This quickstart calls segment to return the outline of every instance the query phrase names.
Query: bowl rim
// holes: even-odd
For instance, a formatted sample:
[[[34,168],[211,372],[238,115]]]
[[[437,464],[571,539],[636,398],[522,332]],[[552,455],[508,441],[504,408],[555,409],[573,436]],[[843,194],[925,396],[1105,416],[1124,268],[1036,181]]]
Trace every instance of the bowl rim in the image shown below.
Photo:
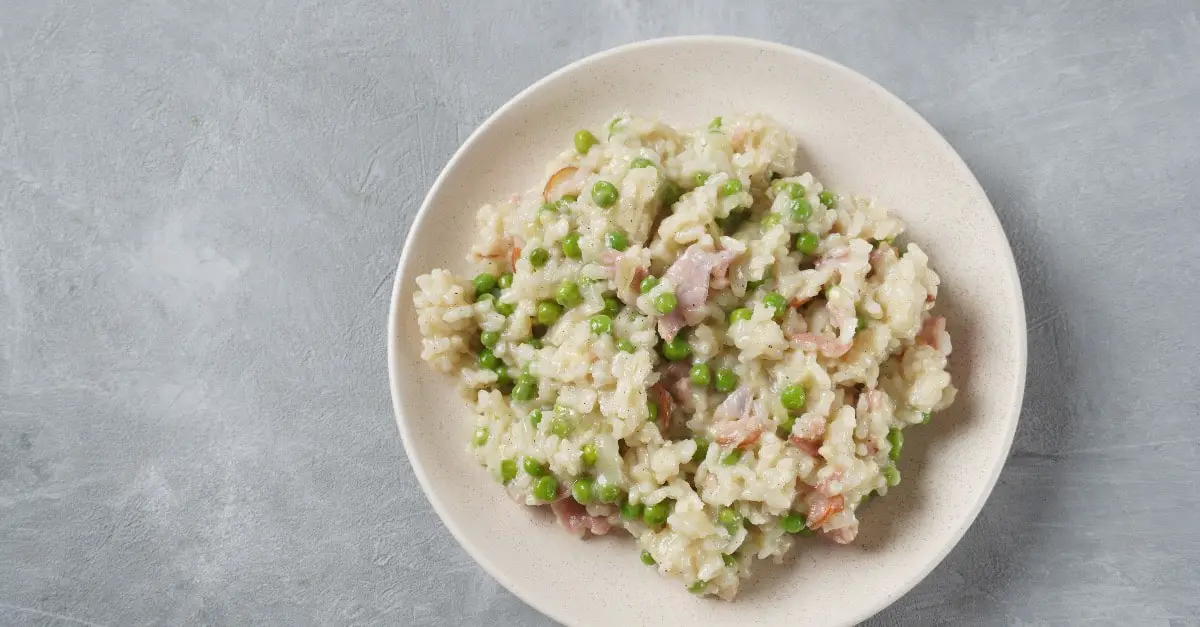
[[[746,46],[794,56],[822,65],[861,83],[879,97],[890,102],[900,115],[908,117],[913,124],[930,133],[953,158],[952,163],[963,171],[981,197],[987,209],[987,218],[1003,238],[1005,246],[1003,265],[1012,280],[1016,316],[1014,332],[1018,339],[1018,360],[1003,446],[1004,455],[991,471],[983,491],[961,523],[919,569],[915,569],[903,583],[873,603],[862,605],[848,624],[853,625],[871,617],[895,603],[929,575],[959,543],[966,532],[975,522],[991,494],[1010,455],[1022,408],[1028,363],[1028,347],[1026,313],[1020,277],[1009,239],[986,192],[961,156],[937,129],[907,103],[863,74],[819,54],[781,43],[746,37],[722,35],[686,35],[648,39],[617,46],[579,58],[548,74],[514,95],[484,120],[468,137],[447,162],[428,190],[406,234],[393,285],[386,330],[388,374],[393,410],[405,453],[425,496],[443,524],[459,544],[489,575],[520,600],[541,613],[562,624],[575,624],[559,609],[528,593],[520,583],[507,577],[504,570],[487,558],[461,530],[431,487],[425,469],[414,461],[411,432],[403,417],[399,380],[399,349],[398,316],[409,308],[401,308],[400,299],[404,278],[410,262],[411,240],[430,214],[431,200],[446,182],[448,174],[503,113],[518,106],[534,93],[562,76],[599,61],[638,50],[684,44],[720,44]]]

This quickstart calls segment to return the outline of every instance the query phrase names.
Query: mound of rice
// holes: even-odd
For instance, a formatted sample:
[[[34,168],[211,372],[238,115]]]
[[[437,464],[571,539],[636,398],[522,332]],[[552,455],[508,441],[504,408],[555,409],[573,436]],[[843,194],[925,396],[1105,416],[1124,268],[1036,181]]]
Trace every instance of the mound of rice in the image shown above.
[[[478,210],[476,241],[468,256],[480,274],[462,278],[440,268],[420,277],[414,302],[423,339],[422,356],[436,370],[459,377],[478,425],[468,449],[512,498],[530,506],[550,505],[566,528],[582,536],[623,528],[636,540],[643,561],[698,593],[732,599],[755,559],[780,558],[798,538],[817,536],[845,545],[858,531],[857,507],[900,483],[896,467],[906,427],[926,422],[956,396],[946,369],[951,346],[944,319],[931,315],[940,281],[917,244],[896,245],[904,225],[871,200],[833,194],[807,173],[795,172],[796,139],[763,115],[715,120],[707,127],[683,131],[650,119],[619,115],[596,137],[586,130],[546,170],[546,186]]]

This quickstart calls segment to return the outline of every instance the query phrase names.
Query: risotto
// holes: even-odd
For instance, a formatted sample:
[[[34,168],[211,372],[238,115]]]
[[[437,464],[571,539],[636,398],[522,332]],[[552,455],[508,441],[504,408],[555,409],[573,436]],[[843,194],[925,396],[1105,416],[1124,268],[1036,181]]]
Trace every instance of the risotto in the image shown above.
[[[931,314],[940,281],[915,243],[897,244],[903,224],[872,200],[835,193],[796,166],[797,141],[786,129],[762,115],[714,120],[705,127],[681,130],[651,119],[619,115],[597,135],[584,129],[547,169],[545,186],[480,209],[469,259],[478,274],[463,278],[441,268],[419,277],[414,303],[422,337],[422,358],[439,371],[459,377],[476,424],[468,449],[512,499],[529,506],[549,506],[566,529],[583,537],[623,529],[635,540],[643,562],[698,593],[732,600],[755,559],[780,558],[795,544],[815,535],[845,545],[858,535],[858,507],[897,486],[904,428],[926,422],[956,396],[946,369],[951,346],[943,318]]]

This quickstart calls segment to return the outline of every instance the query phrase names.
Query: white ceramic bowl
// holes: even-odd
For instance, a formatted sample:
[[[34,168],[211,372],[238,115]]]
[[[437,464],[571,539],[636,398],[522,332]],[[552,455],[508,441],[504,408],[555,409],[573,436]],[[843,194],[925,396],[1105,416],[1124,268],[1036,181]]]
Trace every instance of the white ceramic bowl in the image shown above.
[[[409,461],[435,510],[461,545],[506,588],[552,618],[570,625],[851,625],[881,610],[915,585],[948,553],[976,517],[1002,469],[1017,425],[1026,369],[1026,333],[1022,296],[1010,247],[983,190],[958,155],[938,133],[904,103],[859,74],[814,54],[771,43],[726,37],[688,37],[649,41],[613,49],[571,64],[534,84],[507,103],[470,136],[434,183],[410,230],[396,277],[388,329],[388,358],[394,409]],[[434,373],[419,360],[420,337],[411,304],[415,277],[439,266],[463,271],[478,206],[542,184],[542,168],[583,127],[598,129],[618,110],[656,117],[674,125],[699,124],[721,114],[761,112],[776,118],[800,136],[803,163],[831,188],[878,197],[909,225],[908,236],[926,250],[943,281],[938,301],[955,344],[950,368],[960,392],[956,403],[928,426],[908,430],[901,487],[864,508],[858,542],[844,547],[815,540],[800,542],[784,564],[762,563],[733,603],[700,598],[641,564],[631,538],[618,534],[582,541],[558,528],[549,513],[513,504],[466,450],[472,420],[451,379]]]

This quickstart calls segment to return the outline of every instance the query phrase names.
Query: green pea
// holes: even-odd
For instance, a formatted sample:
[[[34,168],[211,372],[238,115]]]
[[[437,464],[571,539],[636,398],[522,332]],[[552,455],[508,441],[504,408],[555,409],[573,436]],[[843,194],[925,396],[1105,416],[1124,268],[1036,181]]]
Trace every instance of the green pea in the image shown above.
[[[605,304],[602,313],[614,319],[620,312],[623,306],[623,304],[616,296],[606,295],[602,297]]]
[[[530,251],[528,258],[533,267],[538,268],[542,267],[548,262],[550,257],[549,252],[544,248],[538,247]]]
[[[804,387],[798,384],[789,384],[782,389],[780,396],[781,403],[787,409],[793,411],[800,410],[805,406],[806,400],[806,393]]]
[[[582,445],[581,448],[580,459],[584,466],[589,467],[593,466],[596,463],[598,454],[595,445],[589,442]]]
[[[639,157],[631,161],[630,166],[631,169],[648,168],[656,167],[654,163],[648,159]]]
[[[805,519],[803,516],[789,513],[780,519],[780,526],[786,533],[796,534],[801,532],[805,527]]]
[[[624,352],[629,353],[634,353],[636,349],[635,345],[631,341],[623,338],[618,341],[616,345],[618,349]]]
[[[696,450],[692,456],[691,461],[698,464],[705,460],[709,446],[709,442],[704,438],[700,437],[696,437],[692,439],[696,444]]]
[[[566,419],[562,417],[555,417],[550,424],[550,430],[552,434],[560,438],[565,438],[569,436],[573,429],[571,423]]]
[[[677,299],[674,293],[668,292],[663,292],[654,297],[654,305],[657,312],[664,315],[672,312],[677,307]]]
[[[795,242],[795,247],[797,251],[805,255],[811,255],[815,253],[819,245],[819,238],[815,233],[809,232],[803,232],[797,235]]]
[[[691,348],[689,343],[684,339],[682,335],[677,335],[674,339],[663,344],[663,356],[670,361],[680,361],[687,358],[691,353]]]
[[[492,348],[497,344],[500,338],[500,333],[497,331],[482,331],[480,335],[480,341],[485,347]]]
[[[531,423],[535,428],[539,425],[542,419],[543,414],[541,409],[535,409],[531,411],[528,417]]]
[[[598,140],[591,132],[585,129],[576,132],[574,136],[574,144],[576,149],[579,154],[586,154],[592,146],[596,144]]]
[[[714,386],[717,391],[723,393],[727,393],[732,391],[737,387],[738,379],[737,375],[729,368],[720,368],[716,371],[715,378],[715,382]]]
[[[561,243],[561,248],[564,255],[569,258],[578,260],[582,258],[582,251],[579,242],[580,237],[578,233],[570,233],[564,237]]]
[[[598,335],[602,335],[609,332],[611,329],[612,321],[609,316],[603,314],[599,314],[592,317],[589,322],[589,325],[592,332]]]
[[[904,436],[901,429],[897,427],[893,427],[888,431],[887,439],[891,446],[889,453],[889,458],[894,461],[899,459],[904,443]]]
[[[502,289],[507,289],[511,287],[514,278],[512,272],[506,272],[501,274],[497,281],[497,286]]]
[[[597,493],[598,498],[601,502],[610,504],[619,502],[621,495],[621,491],[620,487],[613,483],[605,483],[598,488]]]
[[[640,519],[643,515],[644,507],[641,503],[635,504],[626,500],[620,507],[620,514],[622,519],[629,520]]]
[[[722,117],[717,115],[710,123],[708,127],[709,131],[719,131],[722,126]]]
[[[779,429],[782,438],[786,438],[790,436],[794,428],[796,420],[796,416],[790,415],[780,423]]]
[[[497,301],[494,305],[495,311],[505,317],[512,315],[515,310],[514,304]]]
[[[647,405],[648,415],[648,422],[655,422],[658,420],[659,412],[659,408],[657,403],[653,401],[648,401]]]
[[[540,477],[546,474],[546,469],[544,465],[536,459],[526,456],[523,461],[523,468],[527,474],[533,477]]]
[[[509,375],[506,367],[501,363],[494,370],[497,375],[497,380],[495,384],[498,388],[506,388],[514,383]]]
[[[721,184],[718,194],[722,197],[727,197],[739,193],[742,189],[742,184],[740,180],[736,178],[729,178]]]
[[[642,279],[639,285],[640,293],[647,293],[653,289],[659,283],[659,279],[653,275],[649,275]]]
[[[792,219],[798,222],[803,222],[808,220],[812,214],[812,208],[810,204],[806,199],[802,198],[793,198],[790,204],[790,211]]]
[[[623,251],[627,249],[629,244],[626,235],[619,231],[610,231],[605,237],[607,247],[613,250],[619,251]]]
[[[527,340],[527,343],[535,349],[539,350],[543,348],[544,344],[540,338],[532,337]]]
[[[698,362],[693,364],[690,369],[689,374],[690,381],[695,385],[701,387],[707,387],[711,381],[711,371],[708,365],[702,362]]]
[[[614,118],[608,123],[607,128],[609,138],[611,138],[613,133],[620,125],[623,120],[622,116]]]
[[[807,192],[805,186],[796,182],[785,184],[784,188],[791,199],[801,199],[805,197]]]
[[[894,487],[900,483],[901,477],[899,470],[894,465],[890,465],[883,468],[881,472],[886,482],[889,487]]]
[[[495,301],[495,295],[488,293],[484,293],[482,294],[478,294],[476,298],[476,302]]]
[[[642,563],[648,566],[652,566],[656,564],[656,562],[652,555],[647,551],[643,550],[640,555],[640,559]]]
[[[687,586],[687,590],[692,593],[701,593],[707,588],[708,582],[701,580],[699,580]]]
[[[509,483],[516,477],[517,471],[517,465],[515,460],[511,459],[505,459],[501,461],[500,468],[500,474],[501,482],[505,484]]]
[[[826,190],[819,193],[818,197],[820,202],[827,207],[831,208],[835,206],[836,200],[834,194]]]
[[[751,309],[743,307],[735,309],[729,313],[728,319],[730,325],[740,321],[747,321],[751,320],[753,313]]]
[[[485,349],[478,354],[478,364],[485,369],[494,369],[500,362],[499,358],[497,358],[491,350]]]
[[[737,566],[738,562],[737,558],[733,555],[727,554],[723,554],[722,559],[726,567],[732,568]]]
[[[740,449],[735,449],[724,456],[721,460],[721,465],[730,466],[737,464],[741,459],[743,455],[743,451]]]
[[[763,304],[774,311],[774,319],[781,319],[786,312],[787,306],[787,300],[780,294],[776,292],[767,293],[763,298]]]
[[[519,401],[528,401],[533,399],[537,393],[537,387],[536,378],[528,374],[524,374],[518,377],[512,391],[512,399]]]
[[[559,207],[556,203],[550,202],[546,202],[541,205],[540,210],[545,212],[558,213]]]
[[[643,515],[643,521],[650,526],[657,526],[666,522],[670,512],[669,503],[664,501],[653,505],[646,505]]]
[[[476,429],[472,438],[472,443],[476,446],[482,446],[487,443],[490,434],[489,429],[485,426]]]
[[[591,193],[593,202],[599,207],[604,208],[608,208],[612,206],[617,202],[619,195],[615,186],[611,183],[607,181],[598,181],[593,186]]]
[[[781,223],[782,217],[777,213],[767,213],[762,218],[760,222],[761,225],[764,230],[775,226]]]
[[[812,537],[816,535],[815,531],[807,527],[803,527],[796,535],[803,537]]]
[[[496,285],[496,278],[494,275],[486,273],[480,273],[472,280],[476,294],[480,294],[490,292]]]
[[[722,507],[718,514],[718,522],[728,530],[731,534],[735,532],[737,528],[742,525],[742,517],[737,511],[730,507]]]
[[[663,207],[670,207],[676,203],[681,197],[683,192],[678,184],[671,180],[666,180],[662,185],[659,192]]]
[[[730,212],[727,218],[721,219],[717,219],[717,223],[724,233],[731,234],[737,231],[737,230],[747,218],[747,212],[739,209]]]
[[[556,290],[555,301],[564,308],[571,308],[581,303],[583,299],[579,286],[576,282],[568,280],[560,283]]]
[[[547,475],[541,477],[534,483],[533,494],[539,500],[548,502],[554,500],[557,495],[558,481],[554,476]]]
[[[696,187],[700,187],[706,184],[711,175],[706,172],[698,172],[693,175],[693,182]]]
[[[922,412],[922,418],[919,424],[928,424],[931,419],[931,412]]]
[[[573,498],[579,503],[583,505],[587,505],[592,503],[594,499],[594,480],[589,477],[580,477],[573,482],[571,489]]]

